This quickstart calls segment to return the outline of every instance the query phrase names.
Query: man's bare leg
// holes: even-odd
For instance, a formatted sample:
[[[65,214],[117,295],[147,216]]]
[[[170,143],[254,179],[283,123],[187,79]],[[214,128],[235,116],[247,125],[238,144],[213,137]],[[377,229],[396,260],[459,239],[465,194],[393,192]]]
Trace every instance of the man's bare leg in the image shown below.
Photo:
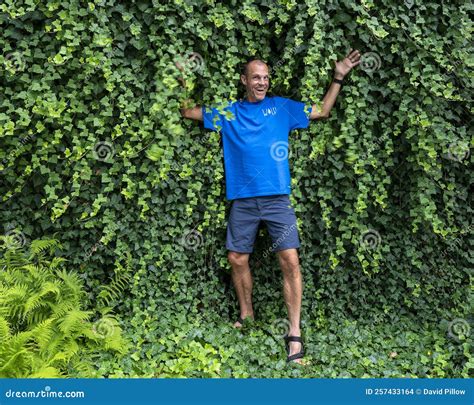
[[[283,274],[283,290],[285,302],[287,307],[290,326],[288,333],[289,336],[301,336],[300,325],[300,320],[302,293],[302,278],[300,270],[299,259],[297,249],[286,249],[277,252],[279,261]],[[297,342],[289,342],[290,351],[289,355],[298,353],[301,349],[301,343]],[[301,363],[301,359],[295,360],[295,362]]]
[[[228,254],[228,259],[232,267],[232,277],[239,303],[240,309],[240,316],[243,320],[247,317],[254,318],[252,303],[252,293],[253,283],[251,273],[249,267],[249,254],[230,251]],[[241,323],[237,321],[234,323],[234,327],[242,327]]]

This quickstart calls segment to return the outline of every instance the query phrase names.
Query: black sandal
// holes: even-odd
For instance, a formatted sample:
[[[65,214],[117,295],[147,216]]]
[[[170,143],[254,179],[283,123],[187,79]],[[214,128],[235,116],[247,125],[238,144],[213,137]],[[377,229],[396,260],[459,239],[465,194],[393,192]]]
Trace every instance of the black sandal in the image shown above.
[[[288,354],[287,359],[287,363],[288,363],[294,360],[300,359],[304,357],[304,347],[303,342],[301,336],[285,336],[284,339],[285,339],[285,343],[287,354]],[[290,351],[290,347],[289,343],[292,342],[297,342],[301,343],[301,351],[292,355],[289,355]]]

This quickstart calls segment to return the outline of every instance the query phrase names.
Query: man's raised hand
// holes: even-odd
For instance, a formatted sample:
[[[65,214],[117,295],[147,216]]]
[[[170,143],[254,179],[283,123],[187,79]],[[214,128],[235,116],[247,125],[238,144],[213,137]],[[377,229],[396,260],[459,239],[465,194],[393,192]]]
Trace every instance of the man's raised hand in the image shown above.
[[[361,62],[360,57],[360,52],[351,48],[347,56],[341,61],[337,61],[335,65],[335,79],[342,79],[350,72],[352,68],[356,66]]]

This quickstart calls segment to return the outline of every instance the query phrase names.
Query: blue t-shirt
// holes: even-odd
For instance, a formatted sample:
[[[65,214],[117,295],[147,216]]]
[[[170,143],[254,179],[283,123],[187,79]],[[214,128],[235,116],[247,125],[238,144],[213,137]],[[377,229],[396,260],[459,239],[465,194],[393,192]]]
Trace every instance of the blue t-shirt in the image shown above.
[[[311,111],[311,105],[306,110],[304,103],[281,97],[267,97],[257,102],[251,102],[244,100],[229,103],[222,108],[220,113],[217,108],[208,109],[204,105],[202,109],[205,128],[215,131],[220,130],[222,134],[226,183],[226,196],[228,200],[251,197],[281,194],[290,194],[291,190],[288,157],[288,135],[291,130],[299,128],[307,128],[309,124],[309,115]]]

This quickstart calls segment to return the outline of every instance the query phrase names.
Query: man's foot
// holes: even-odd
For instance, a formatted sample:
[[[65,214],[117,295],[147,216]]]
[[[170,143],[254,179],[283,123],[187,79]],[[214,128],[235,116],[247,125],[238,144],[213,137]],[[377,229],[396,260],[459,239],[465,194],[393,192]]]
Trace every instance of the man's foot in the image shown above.
[[[297,353],[300,353],[302,349],[302,343],[298,342],[289,342],[289,357]],[[303,364],[303,360],[302,358],[298,358],[298,359],[288,361],[294,363]]]
[[[304,356],[304,349],[303,342],[301,336],[289,335],[291,336],[285,336],[285,343],[288,356],[287,359],[287,363],[292,362],[300,364],[304,364],[304,361],[302,359]]]
[[[244,317],[240,316],[239,317],[235,323],[233,324],[234,328],[238,328],[238,329],[242,328],[242,327],[244,323],[244,319],[246,319],[250,318],[251,320],[255,320],[254,319],[253,315],[248,315]]]

